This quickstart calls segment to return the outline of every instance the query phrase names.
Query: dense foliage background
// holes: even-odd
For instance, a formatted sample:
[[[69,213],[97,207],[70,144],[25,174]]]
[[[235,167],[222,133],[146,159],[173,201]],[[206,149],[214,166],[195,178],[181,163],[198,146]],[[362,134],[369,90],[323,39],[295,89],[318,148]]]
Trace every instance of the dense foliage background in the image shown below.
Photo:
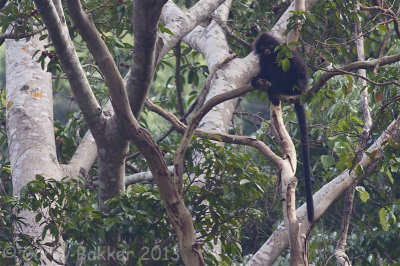
[[[118,197],[108,202],[111,212],[106,214],[99,212],[97,200],[97,167],[94,163],[87,180],[72,178],[63,182],[46,181],[40,176],[27,186],[20,199],[12,199],[12,185],[5,128],[5,89],[4,46],[0,46],[0,67],[1,86],[0,135],[0,190],[0,264],[7,265],[13,263],[5,251],[10,246],[17,246],[37,252],[39,246],[22,235],[15,243],[15,225],[24,221],[14,215],[13,210],[25,208],[38,211],[38,221],[43,208],[50,207],[51,220],[46,221],[46,229],[55,234],[61,234],[66,241],[68,252],[68,264],[76,264],[83,251],[87,256],[101,244],[101,239],[111,237],[117,232],[123,233],[119,248],[127,252],[130,265],[146,265],[156,260],[158,265],[173,265],[182,263],[176,252],[176,238],[159,197],[158,191],[152,181],[133,183]],[[219,262],[211,253],[205,253],[207,265],[228,265],[245,263],[268,238],[282,220],[279,190],[279,173],[255,149],[227,144],[221,147],[210,141],[195,137],[186,156],[185,202],[193,216],[196,231],[205,245],[209,246],[219,237],[223,252]],[[309,122],[314,192],[342,172],[353,167],[356,159],[355,151],[363,123],[359,108],[359,97],[362,90],[368,90],[373,127],[368,143],[373,143],[391,121],[399,115],[399,83],[395,82],[399,74],[399,62],[367,71],[368,85],[362,88],[353,72],[334,77],[306,101]],[[357,61],[354,39],[354,21],[359,18],[364,34],[366,59],[400,53],[400,37],[396,33],[396,23],[385,23],[389,16],[379,10],[357,10],[355,5],[375,6],[379,2],[396,15],[400,13],[399,1],[336,1],[317,1],[310,12],[293,14],[302,21],[301,36],[297,45],[303,53],[308,66],[312,85],[323,73],[334,67]],[[398,142],[393,142],[386,151],[384,159],[379,162],[378,171],[369,176],[358,186],[349,235],[347,254],[354,265],[400,265],[399,224],[400,203],[399,184],[400,151]],[[182,42],[158,64],[149,98],[156,104],[181,117],[194,102],[209,72],[203,56]],[[40,63],[49,58],[47,70],[53,74],[56,118],[54,125],[59,161],[68,162],[87,129],[53,49],[50,44],[41,54]],[[127,74],[132,56],[131,5],[127,0],[110,1],[88,0],[82,2],[90,14],[123,75]],[[289,5],[289,1],[274,1],[248,0],[234,2],[227,25],[231,28],[233,33],[250,44],[261,29],[270,30]],[[255,91],[242,98],[229,133],[251,135],[263,140],[275,151],[280,151],[270,132],[268,103],[265,92]],[[336,245],[343,205],[341,198],[316,223],[310,237],[310,261],[315,265],[334,265],[332,255]],[[146,109],[139,121],[160,144],[167,163],[171,162],[181,136],[164,120]],[[9,1],[2,9],[0,27],[3,33],[13,20],[19,32],[32,31],[34,23],[42,21],[31,1]],[[68,17],[70,33],[98,100],[104,105],[109,97],[104,81],[95,63],[72,22]],[[145,161],[132,145],[127,161],[127,175],[148,170]],[[285,104],[284,111],[288,131],[299,145],[297,121],[291,106]],[[250,52],[249,46],[229,36],[230,48],[241,58]],[[304,199],[303,181],[300,174],[297,195],[301,203]],[[289,257],[282,255],[275,265],[287,265]],[[193,181],[201,174],[206,182],[204,187]],[[196,1],[176,1],[178,5],[189,7]],[[181,104],[177,97],[177,86],[183,87]],[[197,164],[192,158],[203,155],[204,160]],[[169,31],[160,22],[159,31]],[[88,259],[83,265],[95,264]],[[42,39],[47,37],[46,32],[41,32]]]

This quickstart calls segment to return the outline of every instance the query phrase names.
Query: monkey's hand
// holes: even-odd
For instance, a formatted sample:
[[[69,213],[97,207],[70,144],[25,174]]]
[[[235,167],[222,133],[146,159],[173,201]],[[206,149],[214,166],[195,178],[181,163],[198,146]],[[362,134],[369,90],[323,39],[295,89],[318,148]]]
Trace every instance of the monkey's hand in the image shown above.
[[[251,82],[252,86],[259,89],[266,91],[270,88],[271,84],[268,80],[262,78],[256,77],[251,80]]]
[[[254,88],[258,88],[258,84],[257,84],[259,79],[261,79],[257,76],[251,79],[251,84]]]

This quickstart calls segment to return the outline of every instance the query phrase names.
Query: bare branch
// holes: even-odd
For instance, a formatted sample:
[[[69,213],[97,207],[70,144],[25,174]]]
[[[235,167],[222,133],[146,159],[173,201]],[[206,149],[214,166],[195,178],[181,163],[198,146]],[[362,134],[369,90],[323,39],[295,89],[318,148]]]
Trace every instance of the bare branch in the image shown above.
[[[176,46],[174,52],[176,62],[175,65],[175,78],[176,94],[178,106],[178,114],[181,116],[185,115],[184,114],[183,100],[182,99],[183,87],[180,74],[181,68],[180,62],[181,60],[181,46],[180,48],[181,43],[179,42]]]
[[[232,29],[228,27],[226,22],[214,16],[212,17],[225,32],[227,34],[245,47],[250,50],[252,49],[252,45],[242,38],[235,34],[233,29]]]
[[[250,137],[244,136],[232,135],[214,131],[208,131],[199,129],[195,129],[195,134],[203,138],[209,139],[214,141],[218,141],[227,143],[250,146],[254,148],[261,152],[265,157],[273,163],[276,167],[281,168],[282,159],[271,150],[265,143],[260,140]],[[162,108],[156,105],[149,100],[147,100],[145,104],[147,108],[163,117],[171,123],[179,133],[183,134],[188,126],[184,124],[176,117],[172,114],[166,111]]]
[[[385,8],[378,6],[370,6],[372,7],[366,6],[360,6],[360,9],[363,10],[377,10],[386,15],[392,18],[392,20],[396,34],[397,34],[398,38],[400,38],[400,31],[398,21],[398,13],[397,15],[390,9]]]
[[[33,36],[45,30],[47,28],[43,27],[39,27],[30,32],[12,33],[13,32],[0,34],[0,44],[4,42],[5,39],[20,39]]]
[[[140,182],[151,182],[155,180],[151,171],[147,171],[149,172],[143,172],[131,175],[125,177],[125,184],[126,186]],[[168,170],[171,175],[173,174],[173,166],[168,166]]]
[[[377,59],[370,61],[358,61],[347,65],[337,69],[329,70],[323,74],[315,84],[306,92],[306,96],[309,97],[314,93],[318,92],[321,87],[326,84],[328,80],[335,76],[343,74],[344,71],[351,71],[361,69],[373,69],[377,64],[384,65],[394,63],[400,61],[400,53],[395,55],[382,57],[381,59]]]

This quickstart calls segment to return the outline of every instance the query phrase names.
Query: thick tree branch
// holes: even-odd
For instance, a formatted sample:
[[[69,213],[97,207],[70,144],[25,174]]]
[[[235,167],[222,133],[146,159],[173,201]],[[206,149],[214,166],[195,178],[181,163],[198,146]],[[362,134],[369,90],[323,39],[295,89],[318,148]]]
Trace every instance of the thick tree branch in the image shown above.
[[[80,143],[78,148],[71,159],[69,163],[65,165],[61,165],[63,170],[62,176],[70,176],[72,177],[80,175],[81,176],[86,177],[97,156],[97,148],[93,137],[90,131],[88,131]]]
[[[95,136],[102,132],[105,120],[105,118],[97,101],[91,89],[88,81],[82,68],[78,57],[68,33],[64,17],[60,18],[57,13],[55,6],[51,0],[35,0],[35,4],[45,23],[48,31],[51,37],[58,57],[67,75],[72,90],[75,95],[79,105],[91,131]]]
[[[157,59],[157,62],[160,62],[167,52],[173,48],[182,38],[190,32],[198,25],[204,20],[216,9],[226,0],[200,0],[184,14],[181,9],[170,0],[165,4],[161,14],[161,18],[164,22],[165,26],[171,31],[172,31],[173,35],[165,33],[161,35],[162,41],[163,46],[162,46]]]
[[[67,3],[67,7],[74,22],[81,34],[100,69],[110,90],[112,104],[115,112],[119,118],[130,120],[122,114],[131,113],[127,101],[127,96],[123,80],[120,74],[111,54],[98,33],[94,24],[83,10],[79,0],[71,0],[66,2]],[[117,105],[113,102],[124,103]],[[125,111],[120,109],[125,108]]]
[[[184,263],[190,265],[203,265],[204,263],[198,244],[197,244],[191,215],[177,192],[173,183],[169,176],[169,172],[166,165],[160,150],[155,142],[146,130],[141,127],[131,110],[128,103],[128,96],[124,88],[124,84],[108,51],[98,34],[93,24],[83,12],[78,1],[69,1],[68,7],[76,24],[83,24],[79,28],[93,55],[104,75],[110,90],[114,110],[119,119],[126,134],[129,138],[144,156],[154,177],[160,192],[161,197],[165,204],[167,211],[178,237],[181,253]],[[131,88],[139,93],[138,100],[142,97],[146,96],[150,82],[152,78],[154,69],[154,53],[155,47],[154,43],[156,34],[156,24],[158,20],[158,16],[162,6],[162,1],[156,1],[145,2],[134,0],[134,7],[135,12],[134,24],[135,46],[134,67],[132,73],[132,79],[138,78],[138,75],[145,75],[134,82],[139,80],[143,83],[132,84]],[[146,29],[151,32],[142,32]],[[137,21],[144,18],[142,22]],[[134,81],[131,79],[128,83]]]
[[[282,114],[281,105],[277,106],[271,105],[271,123],[274,134],[277,138],[280,144],[283,156],[283,162],[281,171],[282,193],[283,214],[286,227],[288,231],[289,238],[291,259],[290,260],[290,265],[307,265],[308,260],[306,255],[304,243],[305,235],[301,233],[299,226],[298,218],[296,214],[296,204],[295,191],[297,184],[297,179],[295,176],[297,165],[296,151],[292,140],[285,127]]]
[[[153,0],[149,1],[133,0],[133,21],[134,49],[131,71],[127,78],[127,82],[126,87],[128,92],[129,102],[133,113],[135,117],[139,117],[142,108],[147,96],[151,81],[152,81],[156,64],[155,57],[157,34],[157,26],[163,5],[167,1],[161,0]]]

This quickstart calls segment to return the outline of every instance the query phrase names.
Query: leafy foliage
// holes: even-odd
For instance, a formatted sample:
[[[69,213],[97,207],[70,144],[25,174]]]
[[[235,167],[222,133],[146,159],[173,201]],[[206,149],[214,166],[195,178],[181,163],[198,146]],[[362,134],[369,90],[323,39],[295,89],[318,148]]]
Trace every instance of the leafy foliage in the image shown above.
[[[103,241],[122,233],[118,249],[131,265],[154,263],[161,265],[181,264],[176,247],[176,239],[154,183],[140,183],[131,185],[120,195],[108,202],[110,213],[99,213],[96,190],[91,187],[96,180],[65,179],[61,182],[46,180],[40,176],[27,185],[19,201],[12,197],[12,186],[5,126],[5,90],[3,90],[0,117],[0,170],[2,193],[0,200],[0,265],[11,265],[15,263],[6,250],[17,250],[16,257],[21,258],[27,253],[36,255],[42,250],[39,242],[19,233],[16,229],[25,223],[17,213],[21,210],[31,210],[37,213],[36,219],[56,238],[48,246],[55,246],[59,237],[66,241],[69,254],[67,263],[74,264],[82,255],[88,265],[95,265],[98,253],[104,250]],[[231,145],[221,147],[212,142],[195,138],[186,156],[185,203],[190,209],[201,244],[210,249],[218,237],[223,249],[220,262],[207,250],[205,256],[207,265],[228,265],[245,262],[263,243],[277,227],[280,217],[279,178],[276,171],[258,152],[248,148]],[[373,128],[367,140],[367,146],[373,143],[387,126],[400,113],[398,81],[399,62],[367,71],[367,78],[373,81],[361,88],[354,71],[331,79],[306,101],[308,113],[315,191],[347,169],[362,173],[364,169],[356,167],[357,157],[356,149],[364,122],[359,106],[360,93],[367,89],[373,124]],[[387,15],[378,10],[357,10],[356,5],[375,6],[377,1],[317,1],[309,12],[293,12],[287,30],[302,26],[299,42],[280,46],[280,61],[283,68],[288,68],[287,62],[291,55],[290,45],[302,51],[309,67],[312,85],[328,70],[358,60],[354,37],[354,24],[357,19],[362,25],[366,57],[372,59],[399,53],[399,41],[392,22],[387,22]],[[399,209],[400,203],[399,184],[400,148],[397,140],[389,143],[384,152],[384,158],[378,161],[376,172],[368,176],[357,189],[353,216],[346,253],[354,265],[398,264]],[[171,51],[157,67],[149,98],[170,112],[178,113],[177,86],[183,85],[183,109],[187,110],[192,105],[208,75],[208,70],[204,57],[187,45],[180,43],[180,69],[176,64],[176,56]],[[89,0],[82,2],[110,51],[122,75],[128,72],[133,54],[132,7],[128,0],[109,1]],[[270,30],[286,10],[289,1],[246,0],[234,2],[227,23],[234,33],[250,44],[261,29]],[[230,129],[230,133],[252,135],[266,142],[278,154],[279,148],[269,126],[264,93],[257,91],[243,101],[241,116],[237,116]],[[332,256],[340,230],[339,221],[342,214],[342,201],[338,201],[316,224],[310,240],[311,262],[317,265],[333,265]],[[67,164],[87,129],[79,111],[70,108],[63,121],[54,121],[58,161]],[[15,1],[3,7],[0,27],[3,34],[11,23],[16,33],[31,32],[35,25],[43,25],[31,1]],[[102,105],[109,99],[107,88],[101,74],[66,11],[68,29],[94,93]],[[36,51],[40,62],[54,76],[54,91],[68,91],[68,85],[52,44],[43,51]],[[140,121],[153,136],[161,137],[168,130],[169,124],[146,110]],[[175,131],[159,141],[166,163],[171,163],[180,136]],[[298,145],[298,126],[291,106],[283,105],[285,120],[290,134]],[[145,160],[131,146],[129,162],[141,171],[148,170]],[[227,37],[231,48],[239,56],[247,56],[249,49],[232,37]],[[244,127],[242,117],[258,118],[260,122]],[[174,2],[183,7],[190,8],[196,1],[180,0]],[[398,14],[399,1],[383,1]],[[286,252],[275,265],[287,265],[289,259]],[[88,178],[95,179],[98,167],[95,163]],[[163,24],[159,24],[159,31],[170,35],[170,30]],[[303,200],[302,182],[298,183],[298,199]],[[181,84],[174,78],[177,69]],[[37,256],[33,256],[31,263],[38,263]],[[134,172],[131,168],[127,168],[128,175]],[[43,39],[48,37],[45,32],[41,32]],[[257,115],[248,110],[257,110]]]

